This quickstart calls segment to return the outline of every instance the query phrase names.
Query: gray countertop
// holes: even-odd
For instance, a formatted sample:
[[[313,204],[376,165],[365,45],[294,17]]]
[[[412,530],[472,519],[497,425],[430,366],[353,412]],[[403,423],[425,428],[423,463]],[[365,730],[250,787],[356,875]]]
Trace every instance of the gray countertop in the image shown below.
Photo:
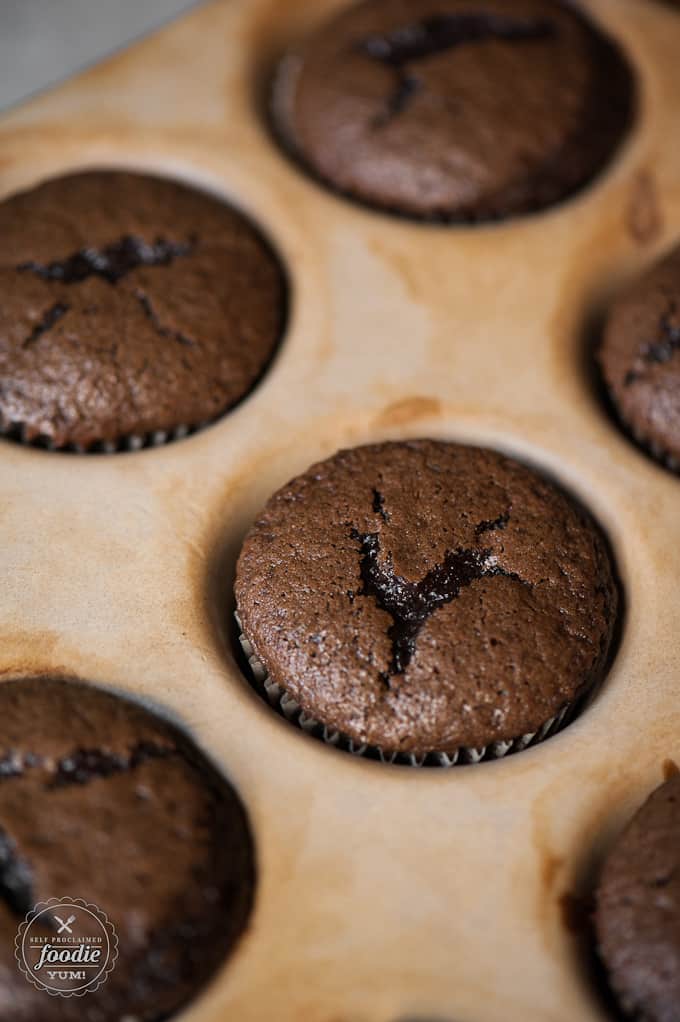
[[[0,109],[7,107],[81,69],[172,18],[193,5],[192,0],[0,0]]]

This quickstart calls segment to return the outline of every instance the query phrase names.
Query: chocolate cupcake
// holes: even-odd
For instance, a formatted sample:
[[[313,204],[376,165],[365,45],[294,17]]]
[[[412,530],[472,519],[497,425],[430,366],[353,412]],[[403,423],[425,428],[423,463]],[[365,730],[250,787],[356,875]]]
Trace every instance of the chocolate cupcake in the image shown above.
[[[57,178],[0,203],[0,235],[4,241],[0,258],[0,431],[26,441],[38,440],[50,447],[80,449],[134,447],[179,436],[220,416],[249,392],[271,359],[282,331],[285,311],[285,283],[280,265],[267,244],[244,216],[216,198],[169,180],[122,172],[100,171]]]
[[[651,269],[616,301],[610,310],[597,356],[604,380],[619,418],[628,432],[654,456],[676,472],[680,469],[680,246]]]
[[[676,1022],[680,1016],[680,776],[675,776],[657,789],[634,817],[614,847],[604,865],[597,894],[596,922],[600,953],[607,968],[611,986],[627,1016],[646,1022]]]
[[[187,737],[140,705],[87,685],[41,678],[0,683],[0,934],[0,1022],[120,1022],[123,1018],[146,1022],[164,1019],[195,996],[226,957],[246,926],[253,900],[254,878],[253,846],[244,810],[234,790],[211,766]],[[78,898],[106,913],[117,934],[117,959],[105,982],[94,991],[71,997],[52,996],[28,982],[15,959],[15,937],[25,915],[37,904],[56,897]],[[54,942],[59,926],[43,926],[45,937]],[[67,914],[60,913],[68,934]]]
[[[291,718],[329,741],[391,761],[451,763],[500,756],[543,738],[563,724],[602,677],[608,662],[617,610],[617,589],[607,547],[596,525],[569,497],[528,467],[492,451],[429,440],[363,446],[341,452],[298,477],[273,496],[247,536],[238,562],[236,582],[237,612],[250,662],[271,699]]]
[[[612,157],[631,123],[635,92],[632,74],[617,46],[572,5],[551,0],[369,0],[341,11],[283,59],[274,81],[272,121],[284,145],[314,175],[339,192],[375,207],[419,218],[452,221],[481,221],[539,210],[568,197],[598,174]]]

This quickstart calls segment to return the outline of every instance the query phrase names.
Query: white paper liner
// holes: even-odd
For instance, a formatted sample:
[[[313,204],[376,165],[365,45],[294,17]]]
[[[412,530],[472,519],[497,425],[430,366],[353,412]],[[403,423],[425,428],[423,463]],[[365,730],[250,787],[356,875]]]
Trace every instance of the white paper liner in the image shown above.
[[[578,703],[568,704],[540,727],[537,731],[525,734],[513,740],[495,742],[476,748],[462,746],[450,752],[433,751],[419,756],[403,752],[385,751],[381,747],[358,743],[341,732],[325,726],[303,710],[298,702],[277,683],[270,679],[264,666],[255,654],[252,645],[242,632],[239,617],[235,614],[239,630],[239,641],[249,666],[256,689],[276,711],[304,732],[330,745],[355,755],[376,759],[383,763],[418,767],[427,766],[450,767],[462,764],[475,764],[485,760],[496,760],[541,742],[554,734],[571,722],[578,709]]]
[[[205,420],[195,425],[182,424],[170,430],[157,430],[142,434],[126,435],[114,441],[94,441],[90,445],[74,444],[58,444],[51,438],[41,434],[29,439],[27,428],[23,423],[11,421],[7,423],[0,414],[0,436],[23,445],[44,450],[81,454],[103,453],[108,454],[140,450],[144,448],[161,446],[183,438],[204,428],[215,420]]]

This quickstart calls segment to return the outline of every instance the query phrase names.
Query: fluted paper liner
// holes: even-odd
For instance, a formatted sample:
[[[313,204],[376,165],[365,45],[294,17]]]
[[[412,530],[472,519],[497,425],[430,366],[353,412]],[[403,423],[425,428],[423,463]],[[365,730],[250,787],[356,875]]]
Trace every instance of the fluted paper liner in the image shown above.
[[[485,760],[496,760],[542,742],[570,723],[578,710],[578,702],[567,704],[536,731],[524,734],[512,740],[496,741],[480,747],[462,746],[451,751],[434,750],[419,756],[411,753],[383,750],[380,746],[358,743],[340,731],[330,728],[304,711],[299,703],[280,685],[270,678],[263,664],[256,655],[250,642],[241,630],[241,625],[237,612],[234,617],[239,629],[239,642],[248,663],[254,688],[284,718],[304,732],[332,746],[356,755],[378,760],[383,763],[417,767],[428,766],[449,767],[465,764],[475,764]]]
[[[14,421],[6,422],[0,413],[0,437],[27,446],[53,452],[83,454],[109,454],[136,451],[146,448],[163,446],[181,439],[206,427],[216,420],[207,420],[195,425],[182,424],[167,430],[156,430],[141,434],[124,435],[115,440],[94,440],[89,445],[70,443],[61,444],[42,434],[30,438],[25,423]]]

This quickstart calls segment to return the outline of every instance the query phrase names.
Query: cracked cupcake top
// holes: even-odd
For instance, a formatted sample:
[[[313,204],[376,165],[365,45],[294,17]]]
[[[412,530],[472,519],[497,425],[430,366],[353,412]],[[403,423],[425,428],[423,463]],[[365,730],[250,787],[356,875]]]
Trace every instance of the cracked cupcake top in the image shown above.
[[[676,776],[657,788],[633,818],[610,853],[604,865],[597,894],[596,922],[600,953],[607,967],[611,984],[627,1016],[646,1022],[670,1022],[677,1017],[680,1000],[680,777]]]
[[[527,466],[488,450],[426,440],[361,447],[342,452],[311,468],[273,496],[246,538],[237,568],[236,600],[243,631],[273,681],[290,693],[310,716],[357,741],[391,751],[421,754],[512,740],[535,731],[598,682],[606,667],[617,611],[617,591],[607,547],[595,523],[569,497]]]
[[[21,429],[24,439],[46,438],[58,446],[85,446],[202,424],[222,414],[249,391],[271,358],[284,326],[285,286],[281,268],[266,243],[242,215],[214,197],[173,182],[130,173],[101,171],[58,178],[0,203],[0,234],[4,242],[0,262],[0,426],[5,432]]]
[[[253,848],[245,813],[235,792],[182,733],[136,703],[84,684],[39,678],[0,683],[0,970],[0,1022],[69,1022],[86,1018],[91,1022],[106,1022],[126,1016],[145,1022],[167,1017],[196,994],[223,960],[246,925],[252,903],[254,883]],[[87,997],[86,1014],[82,998],[50,997],[27,983],[14,961],[14,937],[24,916],[39,901],[62,896],[79,897],[100,907],[113,922],[119,942],[117,965],[102,988]]]
[[[632,116],[634,85],[631,74],[618,49],[570,5],[551,0],[373,0],[350,6],[317,30],[283,61],[273,89],[274,122],[288,148],[316,175],[341,192],[379,207],[419,217],[449,220],[482,220],[540,209],[567,196],[588,182],[608,161],[628,127]]]
[[[609,313],[598,357],[604,378],[621,419],[635,437],[658,457],[680,469],[680,247],[677,247],[631,286],[614,303]]]

